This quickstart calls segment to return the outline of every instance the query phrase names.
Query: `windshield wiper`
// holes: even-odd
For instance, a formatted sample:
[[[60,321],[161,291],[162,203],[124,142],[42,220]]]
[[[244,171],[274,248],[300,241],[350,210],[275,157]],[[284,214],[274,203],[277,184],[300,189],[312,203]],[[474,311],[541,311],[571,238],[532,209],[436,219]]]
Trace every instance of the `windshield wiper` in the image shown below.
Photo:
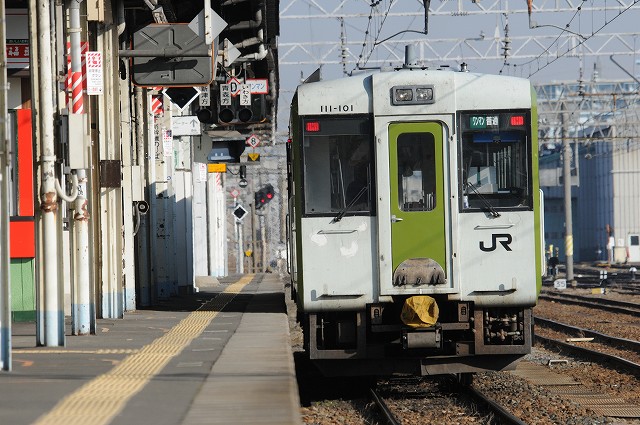
[[[488,210],[494,218],[500,217],[500,213],[498,213],[488,200],[479,192],[474,184],[468,181],[462,185],[466,188],[470,187],[473,191],[483,203]]]
[[[339,211],[337,215],[333,218],[332,223],[339,222],[348,211],[368,189],[370,185],[365,185],[367,186],[363,186],[360,190],[354,197],[349,204],[344,207],[341,211]]]

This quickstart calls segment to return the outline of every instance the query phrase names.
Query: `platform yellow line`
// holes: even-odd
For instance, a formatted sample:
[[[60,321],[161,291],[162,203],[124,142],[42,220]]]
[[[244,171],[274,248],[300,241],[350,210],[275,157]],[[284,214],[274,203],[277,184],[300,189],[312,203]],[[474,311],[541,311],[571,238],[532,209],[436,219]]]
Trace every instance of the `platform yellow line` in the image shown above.
[[[198,310],[193,312],[165,334],[137,352],[127,357],[110,371],[93,379],[63,399],[49,412],[40,417],[34,424],[39,425],[49,424],[72,425],[107,425],[126,406],[127,402],[160,372],[172,358],[177,355],[196,338],[200,335],[223,308],[254,278],[253,274],[243,276],[238,282],[230,285],[212,300],[205,304]]]

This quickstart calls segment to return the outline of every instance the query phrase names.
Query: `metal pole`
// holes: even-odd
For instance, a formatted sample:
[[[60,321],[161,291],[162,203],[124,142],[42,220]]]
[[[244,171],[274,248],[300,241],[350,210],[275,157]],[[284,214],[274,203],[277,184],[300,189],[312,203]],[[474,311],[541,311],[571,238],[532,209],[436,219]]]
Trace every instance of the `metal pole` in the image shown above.
[[[563,175],[565,218],[565,245],[566,267],[566,276],[567,282],[574,283],[573,258],[573,242],[572,219],[571,184],[571,166],[572,152],[569,139],[566,136],[566,130],[565,126],[568,122],[564,102],[561,105],[561,134],[563,145]]]
[[[255,203],[255,192],[256,188],[255,181],[256,173],[252,173],[250,181],[249,192],[251,196],[254,196],[254,200],[251,204],[251,221],[252,241],[251,245],[252,251],[251,263],[252,267],[252,273],[257,273],[257,236],[256,219],[256,215],[257,211]]]
[[[60,285],[58,271],[58,249],[57,226],[58,199],[55,184],[56,175],[55,170],[56,159],[54,138],[55,130],[54,125],[55,115],[53,93],[53,78],[51,32],[51,19],[50,0],[36,0],[38,64],[39,119],[41,154],[40,160],[41,176],[41,218],[43,233],[43,251],[44,314],[42,315],[44,323],[44,338],[42,343],[47,346],[64,346],[64,313],[58,298],[58,292]]]
[[[76,302],[72,309],[74,316],[74,325],[73,333],[77,335],[89,335],[91,328],[91,315],[89,241],[89,218],[87,194],[87,178],[85,169],[77,169],[78,181],[78,195],[74,204],[74,222],[73,229],[75,253],[74,266],[74,281],[75,291],[77,295]],[[72,0],[69,5],[69,24],[71,63],[72,90],[71,113],[84,115],[82,82],[81,37],[80,5],[83,0]]]
[[[138,248],[137,256],[138,260],[138,273],[136,279],[136,291],[139,296],[140,306],[149,306],[151,303],[151,293],[149,263],[149,248],[148,215],[138,214],[139,226],[137,234]],[[145,125],[147,116],[144,107],[144,96],[142,87],[135,87],[135,117],[136,151],[135,164],[140,168],[140,181],[133,182],[134,185],[138,185],[142,188],[144,200],[149,199],[146,193],[147,189],[146,180],[147,175],[146,170],[148,165],[145,155]]]
[[[252,249],[251,264],[251,270],[253,274],[257,272],[256,256],[257,258],[257,231],[256,227],[255,218],[256,212],[255,203],[251,203],[251,220],[252,240],[251,245]]]
[[[236,219],[235,218],[236,224],[237,248],[237,273],[242,274],[244,273],[243,247],[243,241],[242,224],[240,220]],[[237,207],[238,204],[237,198],[235,203]]]
[[[11,326],[10,277],[9,269],[10,265],[9,238],[9,183],[11,156],[11,144],[7,136],[7,84],[6,61],[6,46],[5,9],[4,2],[0,2],[0,367],[6,371],[12,370],[11,345]]]
[[[267,256],[267,241],[266,234],[265,217],[263,213],[259,218],[261,232],[262,262],[262,272],[266,274],[267,268],[266,260]]]
[[[137,86],[135,88],[135,113],[136,121],[135,125],[136,137],[136,159],[135,164],[141,167],[145,167],[145,144],[144,135],[145,113],[143,105],[143,91],[141,87]]]

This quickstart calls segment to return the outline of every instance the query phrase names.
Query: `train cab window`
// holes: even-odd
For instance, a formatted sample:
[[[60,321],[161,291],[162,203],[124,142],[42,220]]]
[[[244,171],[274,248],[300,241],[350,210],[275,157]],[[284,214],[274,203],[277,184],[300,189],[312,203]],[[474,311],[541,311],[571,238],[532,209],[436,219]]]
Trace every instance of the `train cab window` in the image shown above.
[[[435,207],[436,196],[435,157],[435,142],[432,134],[426,133],[405,133],[399,135],[397,141],[398,175],[398,186],[399,208],[403,211],[432,211]]]
[[[460,195],[462,211],[505,209],[532,209],[530,143],[530,133],[527,111],[494,112],[480,111],[481,112],[459,113],[460,136]]]
[[[308,215],[349,215],[370,215],[372,212],[374,188],[373,168],[373,143],[371,135],[371,124],[368,117],[348,118],[322,118],[315,119],[305,118],[303,124],[303,175],[304,213]]]

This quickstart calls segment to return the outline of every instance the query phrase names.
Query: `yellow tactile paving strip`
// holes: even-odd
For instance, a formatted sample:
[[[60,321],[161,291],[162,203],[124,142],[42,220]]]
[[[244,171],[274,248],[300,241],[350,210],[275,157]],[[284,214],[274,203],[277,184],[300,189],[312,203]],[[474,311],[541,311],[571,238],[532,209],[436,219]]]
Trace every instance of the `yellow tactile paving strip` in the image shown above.
[[[24,354],[134,354],[140,351],[137,349],[108,349],[86,350],[60,350],[38,349],[13,349],[13,353]]]
[[[164,335],[126,358],[110,371],[97,377],[63,399],[49,412],[38,419],[35,424],[40,425],[49,424],[74,425],[106,425],[124,408],[129,400],[136,394],[167,365],[170,360],[177,355],[196,338],[200,335],[223,308],[253,279],[254,275],[245,275],[237,282],[232,284],[197,311],[193,312]]]

